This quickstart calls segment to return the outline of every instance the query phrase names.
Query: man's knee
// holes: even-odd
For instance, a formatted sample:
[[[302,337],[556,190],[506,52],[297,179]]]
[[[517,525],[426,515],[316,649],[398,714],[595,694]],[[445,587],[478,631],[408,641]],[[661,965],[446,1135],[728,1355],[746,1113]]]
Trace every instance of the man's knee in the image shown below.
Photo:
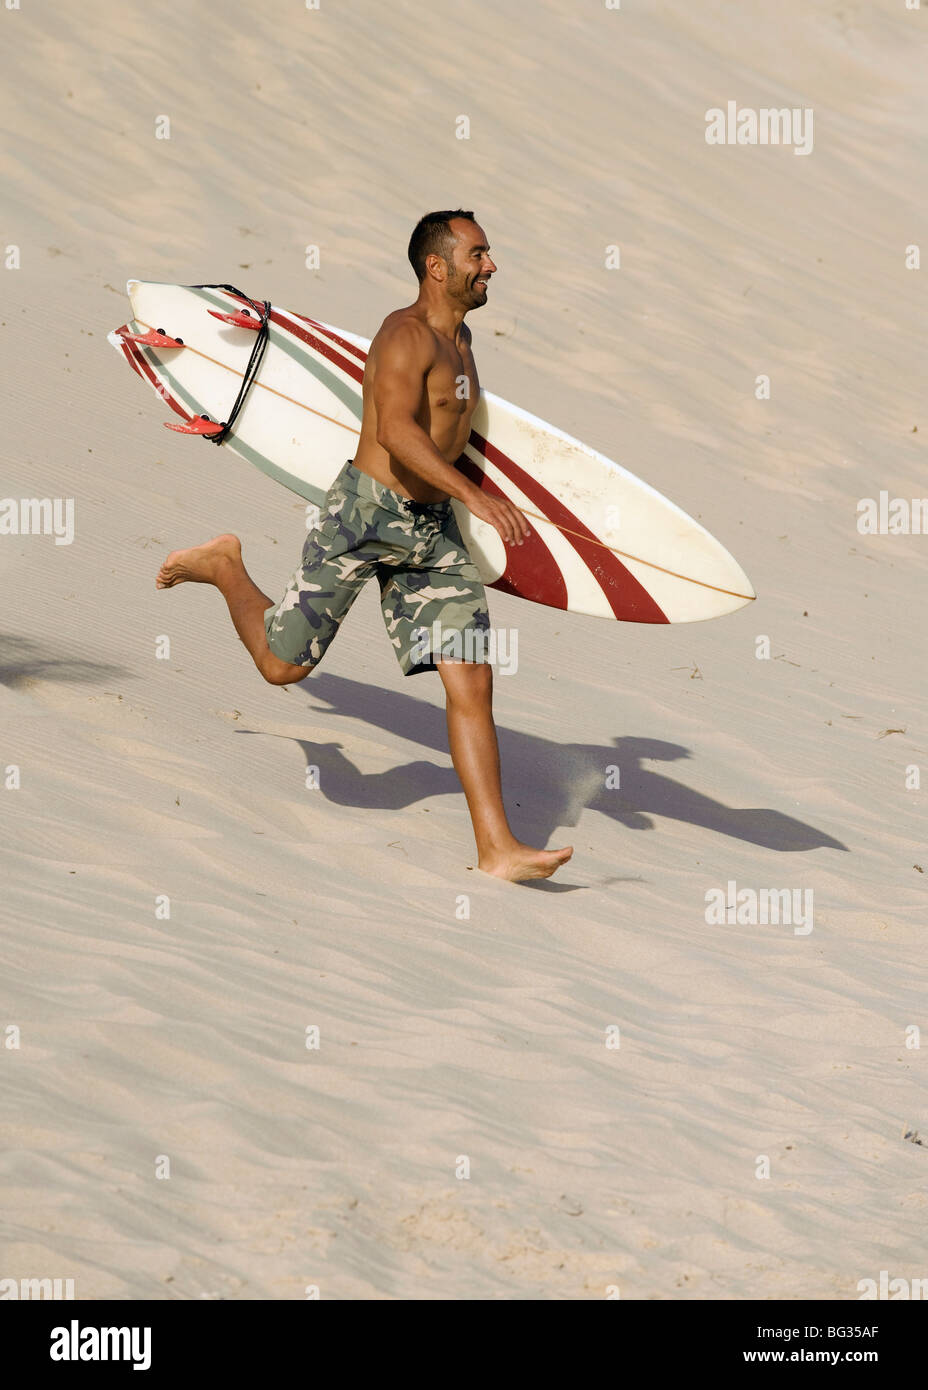
[[[309,675],[312,668],[288,663],[270,653],[260,668],[263,678],[270,684],[280,686],[298,682],[304,679]]]
[[[492,698],[492,666],[488,663],[443,661],[438,664],[438,669],[442,677],[446,692],[447,700],[458,706],[482,706]]]

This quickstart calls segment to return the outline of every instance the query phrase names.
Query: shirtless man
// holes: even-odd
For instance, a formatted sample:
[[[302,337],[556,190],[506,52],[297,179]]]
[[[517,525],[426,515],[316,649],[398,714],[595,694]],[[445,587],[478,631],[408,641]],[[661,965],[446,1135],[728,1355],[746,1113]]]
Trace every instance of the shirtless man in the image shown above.
[[[320,526],[307,537],[302,561],[281,601],[275,605],[247,576],[238,539],[226,534],[195,548],[171,552],[158,574],[157,587],[168,588],[185,581],[210,582],[224,595],[237,632],[266,681],[280,685],[301,681],[318,664],[355,597],[369,577],[378,578],[385,622],[404,674],[437,669],[445,689],[450,751],[471,814],[481,871],[512,881],[548,877],[572,856],[572,847],[551,851],[530,847],[513,836],[503,807],[497,739],[492,713],[492,670],[480,641],[453,643],[454,658],[432,650],[426,634],[481,636],[489,626],[484,589],[455,522],[449,499],[459,499],[473,515],[494,526],[506,544],[520,544],[529,531],[525,517],[515,505],[482,492],[454,466],[468,438],[479,387],[465,314],[487,302],[489,277],[496,271],[484,233],[469,211],[459,210],[429,213],[416,226],[409,244],[409,258],[420,284],[416,302],[387,316],[372,343],[363,376],[363,415],[357,456],[348,461],[328,493]]]

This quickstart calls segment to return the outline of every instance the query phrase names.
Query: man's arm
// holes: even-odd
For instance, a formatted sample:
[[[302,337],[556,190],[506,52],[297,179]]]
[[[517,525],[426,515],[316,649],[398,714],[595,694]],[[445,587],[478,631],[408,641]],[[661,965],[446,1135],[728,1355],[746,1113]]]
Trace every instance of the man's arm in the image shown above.
[[[434,360],[434,338],[427,328],[407,318],[384,330],[377,346],[377,362],[373,387],[373,395],[377,418],[377,442],[405,467],[431,485],[463,503],[475,515],[493,525],[506,542],[519,542],[530,530],[521,512],[505,499],[490,498],[472,483],[453,465],[446,461],[415,417],[420,407],[425,378]]]

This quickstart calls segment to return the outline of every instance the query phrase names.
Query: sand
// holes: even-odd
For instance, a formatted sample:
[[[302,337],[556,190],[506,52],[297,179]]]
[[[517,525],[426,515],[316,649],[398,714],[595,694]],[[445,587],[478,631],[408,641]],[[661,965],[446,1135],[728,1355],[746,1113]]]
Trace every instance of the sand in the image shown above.
[[[396,1299],[853,1299],[863,1278],[924,1276],[926,1085],[915,1033],[924,1015],[925,793],[905,783],[926,768],[924,603],[928,536],[859,534],[859,499],[924,494],[924,272],[905,268],[905,248],[922,240],[928,96],[923,77],[924,14],[899,4],[625,3],[620,10],[541,3],[248,5],[160,4],[23,4],[3,17],[3,241],[20,267],[2,270],[2,497],[75,498],[74,540],[0,535],[4,612],[0,642],[3,1119],[0,1277],[73,1277],[77,1298]],[[496,683],[507,801],[518,833],[576,854],[550,886],[516,888],[481,875],[447,747],[438,678],[403,679],[384,635],[375,593],[364,593],[318,674],[292,690],[267,687],[250,665],[213,590],[153,586],[166,551],[232,529],[259,584],[280,594],[303,544],[303,504],[241,461],[161,429],[165,411],[105,342],[127,313],[124,280],[223,281],[365,335],[415,294],[404,245],[421,212],[458,203],[477,210],[499,266],[487,308],[470,316],[482,382],[621,461],[705,522],[752,575],[759,602],[718,622],[664,629],[583,619],[491,594],[494,623],[519,629],[519,672]],[[814,148],[706,145],[705,112],[727,104],[814,109]],[[706,921],[706,893],[728,885],[814,892],[814,929]]]

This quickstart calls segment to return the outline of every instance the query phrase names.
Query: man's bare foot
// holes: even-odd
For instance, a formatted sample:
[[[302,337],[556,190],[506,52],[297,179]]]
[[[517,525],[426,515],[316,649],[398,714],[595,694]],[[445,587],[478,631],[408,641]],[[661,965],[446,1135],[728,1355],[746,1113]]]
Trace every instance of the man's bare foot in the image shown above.
[[[160,589],[167,588],[186,581],[214,583],[219,567],[229,562],[241,562],[241,546],[237,537],[231,534],[225,534],[214,538],[208,542],[199,546],[171,552],[163,564],[156,579],[156,586]]]
[[[479,858],[478,867],[486,873],[514,882],[538,878],[548,878],[572,857],[573,847],[568,847],[553,851],[539,850],[515,840],[506,850],[489,852]]]

